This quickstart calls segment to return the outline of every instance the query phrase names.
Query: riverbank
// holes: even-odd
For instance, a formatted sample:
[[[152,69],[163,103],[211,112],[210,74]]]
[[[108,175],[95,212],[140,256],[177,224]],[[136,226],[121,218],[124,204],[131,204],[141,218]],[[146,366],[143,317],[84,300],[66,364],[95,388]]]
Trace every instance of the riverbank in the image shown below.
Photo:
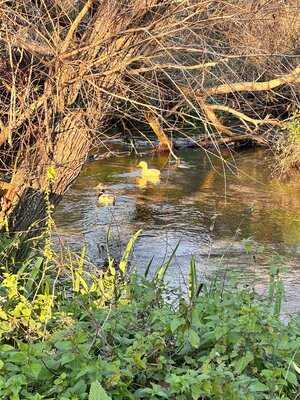
[[[150,278],[148,268],[143,276],[137,275],[129,260],[137,235],[129,243],[119,263],[110,258],[105,269],[93,268],[86,258],[84,249],[79,256],[69,252],[66,257],[53,252],[51,243],[48,239],[42,253],[34,252],[18,265],[8,258],[0,286],[1,297],[0,320],[1,343],[0,348],[0,398],[7,400],[60,400],[191,399],[242,399],[253,400],[295,399],[299,392],[300,350],[300,331],[299,316],[284,324],[280,318],[283,289],[279,264],[271,265],[269,291],[263,296],[240,284],[216,279],[207,285],[200,281],[198,268],[192,259],[189,268],[187,293],[183,294],[180,289],[170,289],[163,280],[170,263],[170,259]],[[13,254],[15,244],[2,241],[2,253]]]

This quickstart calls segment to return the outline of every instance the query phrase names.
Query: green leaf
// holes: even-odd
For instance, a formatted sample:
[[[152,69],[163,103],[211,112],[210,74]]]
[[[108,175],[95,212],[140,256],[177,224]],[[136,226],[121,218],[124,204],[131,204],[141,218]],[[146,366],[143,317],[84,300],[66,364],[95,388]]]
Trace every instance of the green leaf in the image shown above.
[[[286,380],[293,385],[298,386],[298,381],[297,377],[293,372],[289,371],[286,374]]]
[[[45,397],[39,394],[35,394],[35,395],[32,396],[34,397],[30,397],[30,400],[41,400]]]
[[[200,319],[200,315],[199,311],[195,306],[192,311],[192,325],[194,328],[198,328],[198,329],[202,327],[202,323]]]
[[[26,385],[27,381],[25,376],[22,374],[18,374],[9,378],[6,382],[6,387],[14,388],[15,389],[19,389],[22,385]]]
[[[196,296],[197,286],[197,275],[195,258],[193,256],[190,262],[190,266],[188,278],[189,280],[189,297],[190,301],[193,301],[194,300]]]
[[[74,353],[68,352],[63,354],[60,360],[62,366],[63,365],[67,364],[75,360],[75,358],[76,358]]]
[[[294,362],[292,362],[292,364],[297,373],[300,374],[300,367]]]
[[[131,239],[130,239],[122,256],[121,260],[119,264],[119,268],[122,273],[125,274],[130,256],[133,250],[135,244],[142,231],[140,229],[139,231],[135,233]]]
[[[167,399],[169,399],[169,397],[166,391],[159,385],[151,383],[152,387],[151,394],[154,399],[157,395],[157,397],[161,397]]]
[[[135,363],[138,367],[142,369],[146,369],[147,367],[147,366],[143,359],[142,358],[144,354],[142,353],[137,352],[133,355],[133,359]]]
[[[249,390],[252,392],[265,392],[269,390],[269,388],[264,384],[258,381],[257,382],[250,385]]]
[[[70,341],[59,341],[55,343],[55,347],[59,350],[62,351],[62,352],[71,350],[73,347],[72,342]]]
[[[42,369],[42,365],[41,364],[36,362],[32,362],[25,366],[22,370],[25,374],[34,378],[37,379]]]
[[[160,283],[158,282],[163,282],[165,275],[168,269],[169,268],[174,257],[180,244],[180,241],[179,241],[173,250],[169,258],[166,263],[165,263],[157,269],[156,273],[155,274],[154,281]]]
[[[4,367],[4,363],[0,358],[0,370]]]
[[[0,347],[0,352],[7,352],[14,351],[15,349],[14,347],[6,344],[2,345]]]
[[[10,362],[17,364],[23,364],[27,363],[28,359],[28,358],[27,354],[20,352],[12,352],[10,353],[8,358]]]
[[[198,348],[200,344],[200,340],[199,336],[195,330],[191,329],[188,331],[188,335],[187,337],[188,341],[192,347],[197,348]]]
[[[106,392],[102,386],[98,381],[93,381],[95,382],[92,382],[90,389],[88,400],[112,400],[110,396],[108,396]]]
[[[146,267],[144,274],[144,277],[147,278],[150,270],[150,268],[153,262],[155,256],[152,256],[152,257],[149,262],[147,266]]]
[[[239,360],[235,363],[235,369],[238,374],[241,374],[245,369],[248,365],[248,364],[254,360],[254,357],[252,353],[251,352],[247,352],[246,355]]]
[[[170,328],[172,333],[174,333],[178,328],[179,327],[183,325],[185,321],[184,320],[183,318],[176,318],[172,320],[170,324]]]
[[[35,282],[38,276],[39,272],[40,271],[44,261],[44,258],[42,257],[37,257],[30,273],[30,276],[26,283],[25,288],[28,294],[32,289],[33,283]]]
[[[192,398],[193,400],[197,400],[201,398],[201,393],[203,392],[203,388],[202,387],[201,382],[197,383],[193,383],[192,387],[191,385],[191,390]]]
[[[75,385],[70,387],[70,389],[72,393],[81,394],[86,394],[87,385],[85,381],[82,379],[77,382],[76,383]]]

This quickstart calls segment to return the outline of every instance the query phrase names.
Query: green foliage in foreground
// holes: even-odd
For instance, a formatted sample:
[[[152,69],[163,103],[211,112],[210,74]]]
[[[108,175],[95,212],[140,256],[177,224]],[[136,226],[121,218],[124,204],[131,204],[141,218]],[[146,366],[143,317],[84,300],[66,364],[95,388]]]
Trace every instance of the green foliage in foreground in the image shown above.
[[[1,304],[0,313],[0,398],[4,400],[47,399],[60,400],[183,399],[231,399],[235,400],[286,399],[296,399],[299,391],[300,339],[300,317],[290,321],[288,325],[283,324],[278,317],[278,292],[282,289],[274,273],[269,296],[263,297],[248,289],[215,283],[208,288],[197,283],[195,263],[191,263],[188,295],[168,291],[162,282],[167,265],[161,268],[153,279],[142,278],[130,273],[130,277],[125,274],[129,248],[117,268],[110,259],[108,269],[102,273],[84,272],[84,255],[75,260],[70,258],[68,264],[58,264],[46,257],[33,257],[24,263],[18,273],[4,272],[0,287]]]

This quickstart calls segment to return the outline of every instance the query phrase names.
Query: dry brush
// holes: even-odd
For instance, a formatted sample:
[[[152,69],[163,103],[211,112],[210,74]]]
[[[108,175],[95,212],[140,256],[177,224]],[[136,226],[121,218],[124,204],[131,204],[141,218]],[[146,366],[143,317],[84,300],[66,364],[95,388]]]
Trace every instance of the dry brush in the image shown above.
[[[200,145],[210,142],[217,144],[249,139],[262,145],[269,141],[265,132],[280,124],[283,117],[288,118],[287,108],[297,108],[299,103],[300,61],[297,47],[299,43],[299,6],[297,1],[291,0],[283,4],[273,1],[238,1],[187,0],[79,0],[75,1],[37,0],[2,1],[0,7],[0,221],[12,231],[30,231],[34,234],[46,218],[45,192],[49,192],[51,204],[56,204],[80,172],[91,147],[114,115],[121,115],[121,120],[127,123],[141,119],[149,124],[162,142],[162,147],[172,151],[171,133],[178,131],[188,136],[202,125],[204,134],[191,138]],[[286,34],[286,41],[267,40],[267,35],[272,36],[271,27]],[[219,117],[230,114],[231,124],[229,128]],[[49,181],[49,168],[55,171],[55,177]]]

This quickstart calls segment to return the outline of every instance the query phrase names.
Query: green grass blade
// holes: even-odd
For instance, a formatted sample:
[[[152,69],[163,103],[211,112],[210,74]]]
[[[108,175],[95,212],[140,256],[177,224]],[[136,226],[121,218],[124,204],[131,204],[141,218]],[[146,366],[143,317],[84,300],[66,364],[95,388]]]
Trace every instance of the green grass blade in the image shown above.
[[[180,243],[180,240],[175,247],[171,255],[168,260],[168,261],[158,268],[155,274],[154,281],[158,282],[162,282],[164,279],[166,273],[171,264],[172,261],[175,255]]]

